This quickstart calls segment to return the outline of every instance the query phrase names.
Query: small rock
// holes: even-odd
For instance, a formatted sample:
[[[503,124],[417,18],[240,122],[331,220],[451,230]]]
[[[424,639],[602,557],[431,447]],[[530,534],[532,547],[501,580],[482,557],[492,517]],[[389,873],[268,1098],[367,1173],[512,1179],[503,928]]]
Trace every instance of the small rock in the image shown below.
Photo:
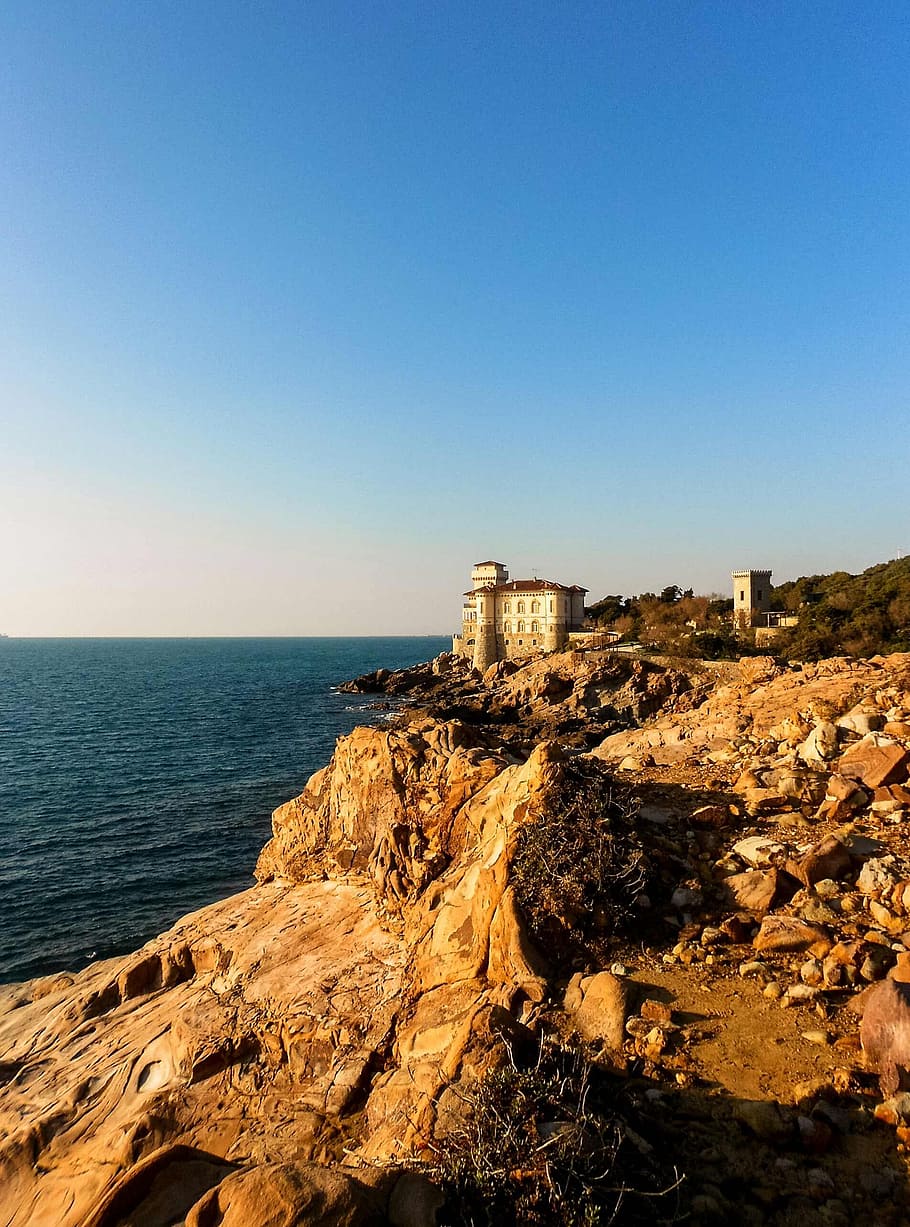
[[[752,942],[756,951],[775,950],[798,950],[827,943],[830,947],[829,935],[825,929],[795,917],[773,916],[765,916],[758,933]]]
[[[801,965],[799,973],[801,981],[806,984],[816,987],[820,986],[824,981],[823,968],[821,962],[815,958],[811,958]]]
[[[830,1126],[824,1121],[802,1115],[797,1117],[797,1124],[803,1149],[809,1154],[823,1154],[830,1148],[834,1134]]]
[[[825,1046],[831,1041],[828,1032],[821,1030],[809,1030],[801,1033],[803,1039],[814,1044]]]
[[[807,1004],[815,1000],[819,995],[819,988],[800,983],[791,985],[784,993],[782,1003],[783,1007],[797,1006]]]
[[[785,852],[784,846],[778,842],[763,836],[751,836],[740,840],[733,845],[733,852],[747,864],[756,868],[770,865],[775,857],[782,856]]]
[[[893,1126],[907,1123],[910,1119],[910,1093],[905,1092],[888,1099],[875,1108],[875,1117]]]
[[[792,1116],[775,1103],[763,1101],[739,1100],[733,1104],[733,1117],[759,1139],[771,1142],[780,1142],[788,1139],[792,1136],[793,1128]]]
[[[739,975],[744,978],[760,975],[767,971],[765,964],[759,961],[754,960],[741,963],[739,967]]]

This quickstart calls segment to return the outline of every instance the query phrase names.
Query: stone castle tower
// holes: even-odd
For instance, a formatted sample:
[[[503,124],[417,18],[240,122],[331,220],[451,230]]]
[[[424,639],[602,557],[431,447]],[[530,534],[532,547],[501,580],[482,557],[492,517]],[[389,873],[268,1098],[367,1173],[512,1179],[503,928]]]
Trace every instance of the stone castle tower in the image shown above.
[[[770,596],[771,592],[771,570],[740,570],[732,572],[734,609],[733,613],[734,625],[740,629],[750,628],[765,620],[761,615],[767,615],[771,608]]]
[[[496,603],[495,588],[478,589],[475,599],[476,616],[477,614],[475,641],[473,655],[473,667],[483,673],[488,667],[499,659],[495,617]]]

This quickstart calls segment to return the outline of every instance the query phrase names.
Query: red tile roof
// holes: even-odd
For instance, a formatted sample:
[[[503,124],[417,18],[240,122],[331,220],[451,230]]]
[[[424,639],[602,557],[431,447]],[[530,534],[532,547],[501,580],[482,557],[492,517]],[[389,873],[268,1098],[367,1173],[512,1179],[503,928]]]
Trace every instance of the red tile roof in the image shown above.
[[[512,592],[535,592],[554,591],[577,592],[586,593],[588,590],[577,585],[568,586],[554,581],[533,579],[529,580],[514,580],[497,585],[488,584],[463,594],[469,596],[478,591],[491,591],[507,593]]]

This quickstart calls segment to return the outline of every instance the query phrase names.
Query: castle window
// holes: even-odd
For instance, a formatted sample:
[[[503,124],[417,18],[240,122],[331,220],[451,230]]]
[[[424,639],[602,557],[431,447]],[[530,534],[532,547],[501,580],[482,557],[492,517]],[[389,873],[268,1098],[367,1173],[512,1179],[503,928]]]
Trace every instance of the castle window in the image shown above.
[[[532,645],[536,647],[538,642],[537,639],[533,639],[532,641]]]
[[[517,640],[519,646],[523,645],[523,640],[519,639]]]
[[[521,614],[525,612],[525,605],[524,601],[519,601],[517,607],[517,613]]]
[[[533,634],[539,632],[539,624],[537,621],[533,621],[531,625],[531,630]]]
[[[511,606],[509,602],[506,602],[504,606],[504,612],[507,614],[511,613]]]
[[[740,600],[742,603],[745,599],[745,593],[742,589],[740,592]]]
[[[539,601],[535,600],[531,602],[531,612],[536,613],[540,612],[540,605]]]
[[[525,626],[524,621],[519,621],[517,627],[517,631],[522,634],[525,630]]]
[[[507,621],[504,625],[504,633],[511,634],[511,622]]]
[[[551,599],[549,603],[550,611],[552,613],[554,609],[554,603],[552,599]]]

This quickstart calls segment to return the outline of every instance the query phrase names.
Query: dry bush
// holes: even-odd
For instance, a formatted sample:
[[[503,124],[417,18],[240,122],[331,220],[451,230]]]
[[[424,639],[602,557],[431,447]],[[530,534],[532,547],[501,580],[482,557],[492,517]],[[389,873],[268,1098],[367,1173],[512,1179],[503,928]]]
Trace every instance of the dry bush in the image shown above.
[[[617,1087],[602,1070],[588,1063],[580,1053],[543,1043],[534,1066],[520,1069],[514,1062],[489,1074],[460,1094],[464,1102],[464,1123],[438,1143],[436,1162],[428,1173],[447,1196],[438,1227],[593,1227],[597,1224],[669,1224],[678,1220],[678,1173],[662,1171],[652,1149],[617,1106]]]
[[[532,936],[556,958],[596,953],[609,937],[632,930],[641,920],[641,908],[654,881],[653,868],[637,829],[637,806],[627,789],[618,785],[605,765],[595,759],[578,759],[567,762],[549,795],[544,812],[521,829],[511,869],[512,882]]]

